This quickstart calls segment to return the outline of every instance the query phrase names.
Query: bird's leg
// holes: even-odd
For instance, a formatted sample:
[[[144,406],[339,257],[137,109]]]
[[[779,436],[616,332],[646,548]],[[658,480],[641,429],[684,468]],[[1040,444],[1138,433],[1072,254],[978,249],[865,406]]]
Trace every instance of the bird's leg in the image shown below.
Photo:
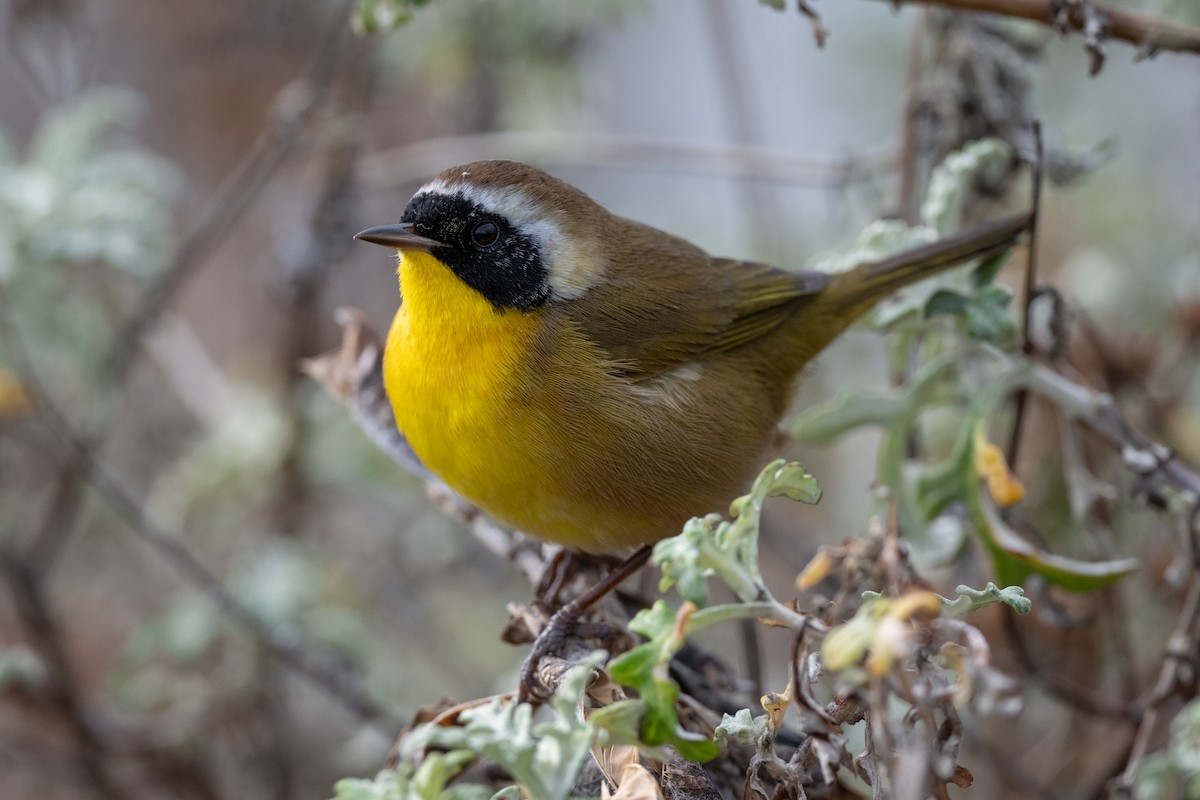
[[[644,545],[626,559],[583,594],[568,603],[552,615],[538,635],[521,667],[518,697],[521,702],[540,703],[549,698],[549,689],[542,684],[537,674],[541,660],[559,649],[573,629],[581,616],[600,600],[610,593],[645,564],[652,552],[652,545]]]

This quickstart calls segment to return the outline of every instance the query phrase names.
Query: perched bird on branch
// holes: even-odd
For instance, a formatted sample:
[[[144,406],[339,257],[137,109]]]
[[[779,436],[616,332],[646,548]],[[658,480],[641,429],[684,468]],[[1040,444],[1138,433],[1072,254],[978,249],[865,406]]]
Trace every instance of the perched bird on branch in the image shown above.
[[[768,455],[780,419],[789,406],[800,370],[857,318],[894,290],[970,259],[992,256],[1011,248],[1030,222],[1024,214],[985,223],[938,242],[838,274],[785,271],[759,263],[713,257],[683,239],[608,212],[580,190],[524,163],[485,160],[445,170],[414,194],[399,224],[370,228],[356,238],[399,250],[400,306],[387,337],[383,378],[399,427],[422,462],[448,485],[503,523],[578,551],[619,554],[677,533],[688,518],[723,508],[745,489]]]

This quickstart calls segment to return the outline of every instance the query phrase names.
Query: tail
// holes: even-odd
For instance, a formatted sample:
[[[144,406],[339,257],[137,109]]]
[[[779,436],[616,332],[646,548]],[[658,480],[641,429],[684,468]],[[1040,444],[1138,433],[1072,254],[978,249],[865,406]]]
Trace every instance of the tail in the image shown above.
[[[835,276],[822,294],[835,310],[834,317],[849,322],[866,312],[882,299],[900,288],[970,260],[998,255],[1012,248],[1031,223],[1032,215],[1025,213],[989,221],[967,229],[935,242],[902,252],[880,261],[860,265],[847,272]]]

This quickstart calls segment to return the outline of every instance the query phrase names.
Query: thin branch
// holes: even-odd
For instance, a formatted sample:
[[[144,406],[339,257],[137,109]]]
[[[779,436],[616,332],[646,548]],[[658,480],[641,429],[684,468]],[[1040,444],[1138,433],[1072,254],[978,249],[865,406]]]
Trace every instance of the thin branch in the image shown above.
[[[920,160],[921,142],[919,119],[920,85],[924,61],[925,42],[928,29],[928,12],[922,9],[908,44],[904,77],[904,114],[901,127],[901,141],[897,158],[899,169],[898,192],[898,213],[900,218],[912,226],[918,222],[918,164]]]
[[[1091,2],[1064,3],[1056,0],[888,0],[895,5],[907,3],[934,5],[957,10],[990,13],[1038,22],[1064,32],[1071,32],[1089,35],[1089,25],[1099,24],[1099,30],[1094,34],[1100,39],[1117,39],[1138,46],[1140,55],[1151,56],[1162,50],[1200,54],[1200,28],[1173,22],[1103,3]]]
[[[891,146],[879,146],[859,156],[827,160],[797,157],[793,151],[747,146],[714,146],[673,140],[603,134],[556,131],[508,131],[433,138],[365,155],[359,162],[357,181],[367,190],[390,192],[421,183],[446,166],[483,157],[506,158],[543,164],[621,168],[699,176],[729,177],[790,185],[839,187],[893,168],[896,153]]]
[[[37,571],[13,555],[6,554],[0,563],[12,587],[16,607],[45,662],[50,669],[49,694],[55,708],[71,729],[77,749],[77,757],[89,782],[99,796],[115,800],[123,796],[123,792],[113,783],[106,766],[109,749],[90,719],[78,689],[79,682],[64,646],[61,631],[43,591],[42,581]]]
[[[747,74],[738,35],[737,18],[732,14],[733,6],[723,0],[707,0],[704,6],[704,22],[710,45],[709,49],[716,66],[716,98],[723,106],[720,116],[734,146],[741,148],[752,146],[757,132],[762,129],[750,91],[754,84]],[[778,252],[786,239],[780,233],[790,230],[779,216],[780,206],[768,192],[766,186],[758,182],[741,181],[734,187],[741,199],[737,206],[742,229],[748,240],[758,242],[765,252]]]
[[[1029,240],[1024,277],[1023,311],[1021,333],[1022,351],[1027,358],[1033,356],[1034,346],[1031,337],[1031,313],[1036,291],[1037,273],[1037,254],[1039,241],[1038,237],[1044,163],[1043,141],[1040,121],[1034,120],[1032,130],[1035,150],[1032,163],[1031,188],[1031,211],[1029,227]],[[1007,461],[1015,469],[1023,431],[1028,398],[1028,390],[1017,391],[1014,402],[1014,418],[1007,453]]]
[[[1193,576],[1181,614],[1169,642],[1163,665],[1157,681],[1146,702],[1125,769],[1118,781],[1118,786],[1127,789],[1133,786],[1137,770],[1148,751],[1151,738],[1156,730],[1163,710],[1162,704],[1173,695],[1178,685],[1181,663],[1195,655],[1197,644],[1197,623],[1200,618],[1200,577]]]

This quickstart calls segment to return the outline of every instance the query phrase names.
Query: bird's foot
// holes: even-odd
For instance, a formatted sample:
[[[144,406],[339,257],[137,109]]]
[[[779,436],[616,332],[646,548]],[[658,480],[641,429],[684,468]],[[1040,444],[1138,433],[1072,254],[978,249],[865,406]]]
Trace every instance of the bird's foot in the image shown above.
[[[519,701],[537,705],[547,700],[553,690],[542,681],[539,674],[542,660],[548,656],[557,654],[572,634],[576,632],[580,619],[593,605],[611,592],[645,563],[653,550],[647,545],[642,547],[584,593],[554,613],[538,635],[521,667],[518,694]]]

